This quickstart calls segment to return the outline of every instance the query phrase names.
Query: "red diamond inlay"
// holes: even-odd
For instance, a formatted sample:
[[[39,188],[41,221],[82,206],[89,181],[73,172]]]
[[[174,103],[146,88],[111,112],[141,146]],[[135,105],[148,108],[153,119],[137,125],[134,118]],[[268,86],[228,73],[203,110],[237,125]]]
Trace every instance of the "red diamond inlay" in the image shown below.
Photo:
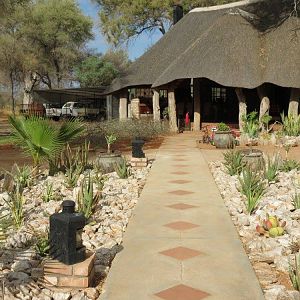
[[[179,222],[175,222],[164,225],[166,227],[168,227],[174,230],[179,230],[179,231],[192,229],[193,228],[199,227],[200,226],[192,223],[181,221],[177,221]]]
[[[195,192],[191,192],[183,190],[177,190],[175,191],[170,191],[169,193],[176,195],[181,196],[194,193]]]
[[[168,182],[178,184],[183,184],[192,182],[193,181],[185,180],[175,180],[171,181]]]
[[[174,172],[171,174],[179,175],[183,175],[190,174],[188,172],[178,171],[179,172]]]
[[[160,254],[174,258],[181,261],[192,258],[198,256],[203,253],[189,248],[183,247],[178,247],[176,248],[175,248],[160,252]]]
[[[181,210],[192,209],[190,208],[194,208],[197,206],[190,205],[183,203],[179,203],[177,204],[169,205],[168,207],[175,209]]]
[[[167,300],[201,300],[211,295],[207,293],[197,289],[192,288],[188,286],[181,284],[168,289],[167,289],[156,294],[154,295],[162,299]]]

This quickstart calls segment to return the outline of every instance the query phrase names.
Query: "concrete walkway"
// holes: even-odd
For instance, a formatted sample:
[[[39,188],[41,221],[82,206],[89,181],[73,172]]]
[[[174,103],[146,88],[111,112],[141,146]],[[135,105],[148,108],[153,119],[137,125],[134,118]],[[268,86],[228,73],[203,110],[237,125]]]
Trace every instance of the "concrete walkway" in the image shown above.
[[[126,232],[123,244],[124,248],[114,260],[100,300],[199,300],[204,299],[211,300],[255,300],[264,299],[262,291],[254,272],[244,251],[238,236],[201,152],[196,147],[195,136],[187,134],[181,134],[167,139],[160,148],[145,187]]]

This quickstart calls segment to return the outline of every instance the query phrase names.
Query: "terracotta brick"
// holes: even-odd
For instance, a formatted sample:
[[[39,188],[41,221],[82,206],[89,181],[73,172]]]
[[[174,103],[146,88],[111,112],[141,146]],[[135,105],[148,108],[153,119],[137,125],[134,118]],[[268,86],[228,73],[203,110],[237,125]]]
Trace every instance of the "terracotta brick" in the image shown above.
[[[68,275],[72,275],[72,265],[66,265],[62,263],[55,260],[47,260],[43,267],[44,273],[45,274],[55,274]]]
[[[131,162],[142,162],[147,163],[148,161],[149,160],[145,157],[146,158],[136,158],[132,157],[131,160]]]
[[[52,276],[48,275],[44,275],[44,279],[45,285],[49,285],[47,286],[52,285],[57,286],[58,282],[58,277],[53,275]]]
[[[63,276],[58,278],[58,282],[57,286],[60,287],[69,287],[84,288],[89,287],[89,277],[76,277],[72,276],[72,277],[67,276]]]
[[[90,273],[94,265],[95,254],[90,254],[92,253],[88,254],[88,258],[84,261],[80,263],[74,264],[73,267],[73,275],[78,276],[89,276]]]

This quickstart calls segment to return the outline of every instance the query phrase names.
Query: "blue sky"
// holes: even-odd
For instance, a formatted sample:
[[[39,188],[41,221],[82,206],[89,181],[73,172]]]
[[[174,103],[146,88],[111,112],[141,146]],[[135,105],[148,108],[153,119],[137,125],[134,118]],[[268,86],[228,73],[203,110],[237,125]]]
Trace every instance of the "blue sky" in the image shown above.
[[[95,49],[99,52],[102,53],[106,52],[109,46],[105,39],[101,33],[98,15],[99,7],[94,3],[90,0],[77,0],[84,14],[89,16],[93,18],[95,25],[93,30],[95,39],[88,44],[89,48]],[[151,35],[145,33],[140,36],[134,40],[131,41],[127,47],[129,58],[133,60],[139,57],[161,37],[161,34],[158,32],[156,32]]]

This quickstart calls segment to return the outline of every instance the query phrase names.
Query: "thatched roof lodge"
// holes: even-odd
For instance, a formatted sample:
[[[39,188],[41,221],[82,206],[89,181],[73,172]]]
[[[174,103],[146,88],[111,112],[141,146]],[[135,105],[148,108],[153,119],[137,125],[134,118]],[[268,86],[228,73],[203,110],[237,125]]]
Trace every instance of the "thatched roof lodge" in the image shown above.
[[[120,118],[127,118],[128,91],[129,90],[133,107],[138,103],[137,99],[143,96],[141,92],[151,89],[153,94],[153,111],[154,119],[159,119],[163,103],[169,107],[171,129],[177,131],[177,118],[181,118],[187,111],[193,116],[194,130],[199,130],[201,122],[216,122],[225,121],[233,123],[241,123],[241,115],[247,111],[260,110],[261,114],[269,113],[276,119],[281,111],[287,111],[298,114],[298,105],[300,94],[300,21],[300,8],[295,5],[294,0],[246,0],[225,5],[193,9],[180,20],[149,50],[132,64],[125,75],[115,80],[107,93],[118,94],[120,99]],[[167,100],[159,97],[163,95],[167,96]]]

